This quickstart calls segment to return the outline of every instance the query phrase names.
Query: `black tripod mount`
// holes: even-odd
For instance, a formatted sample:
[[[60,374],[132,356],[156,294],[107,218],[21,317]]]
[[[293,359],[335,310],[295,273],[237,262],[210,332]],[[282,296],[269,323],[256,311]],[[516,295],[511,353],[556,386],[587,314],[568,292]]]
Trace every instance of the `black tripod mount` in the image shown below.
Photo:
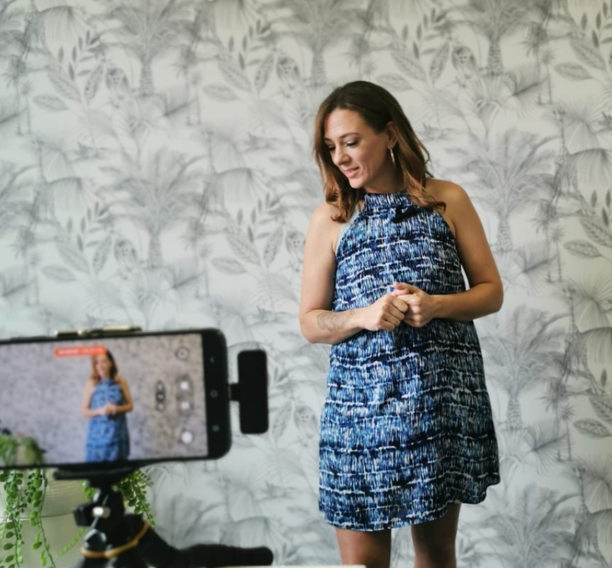
[[[267,548],[241,548],[212,544],[202,544],[183,549],[176,549],[165,542],[139,514],[126,514],[122,494],[112,487],[135,470],[129,467],[119,468],[108,471],[77,471],[60,469],[55,472],[54,477],[59,480],[76,479],[87,479],[90,486],[99,489],[91,501],[77,506],[73,512],[76,524],[85,527],[90,526],[90,530],[86,533],[81,551],[82,559],[78,561],[74,568],[104,568],[109,565],[115,568],[146,568],[150,566],[157,568],[215,568],[221,566],[264,566],[271,565],[273,561],[272,552]]]

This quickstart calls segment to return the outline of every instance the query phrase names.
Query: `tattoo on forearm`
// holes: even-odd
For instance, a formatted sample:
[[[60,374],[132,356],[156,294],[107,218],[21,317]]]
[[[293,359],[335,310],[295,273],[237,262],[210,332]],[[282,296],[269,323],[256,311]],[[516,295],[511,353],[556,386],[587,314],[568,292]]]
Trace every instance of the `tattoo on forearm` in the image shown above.
[[[344,329],[347,322],[350,316],[349,312],[325,312],[317,315],[317,322],[319,329],[334,332]]]

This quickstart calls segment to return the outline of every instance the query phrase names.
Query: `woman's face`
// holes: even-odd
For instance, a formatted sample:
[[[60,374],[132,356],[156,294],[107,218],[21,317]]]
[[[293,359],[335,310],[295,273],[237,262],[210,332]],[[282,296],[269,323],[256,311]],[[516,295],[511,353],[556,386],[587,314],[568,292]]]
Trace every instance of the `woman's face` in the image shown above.
[[[104,355],[97,355],[95,359],[95,368],[97,373],[100,378],[106,378],[110,376],[111,362],[107,355],[103,354]]]
[[[356,189],[363,188],[376,193],[394,191],[398,189],[398,173],[393,166],[389,152],[391,145],[390,131],[386,130],[377,134],[366,122],[358,112],[345,109],[336,109],[330,113],[325,122],[324,133],[325,142],[333,162],[347,178],[351,186]]]

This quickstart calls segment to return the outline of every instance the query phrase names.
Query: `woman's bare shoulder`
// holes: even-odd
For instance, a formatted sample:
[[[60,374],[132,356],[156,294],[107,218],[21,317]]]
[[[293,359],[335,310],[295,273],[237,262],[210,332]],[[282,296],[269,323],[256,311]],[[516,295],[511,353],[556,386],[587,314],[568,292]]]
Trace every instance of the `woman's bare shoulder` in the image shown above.
[[[332,219],[339,214],[339,209],[335,206],[327,202],[323,202],[315,209],[311,217],[312,221],[318,224],[325,224],[329,223],[331,227],[336,222]]]
[[[426,189],[436,200],[451,205],[463,202],[470,199],[467,193],[460,185],[450,181],[433,178],[427,181]]]
[[[331,256],[334,253],[342,224],[334,219],[339,213],[338,208],[331,204],[323,202],[313,211],[310,222],[307,239],[307,246],[310,251],[317,254],[324,250],[329,250]]]

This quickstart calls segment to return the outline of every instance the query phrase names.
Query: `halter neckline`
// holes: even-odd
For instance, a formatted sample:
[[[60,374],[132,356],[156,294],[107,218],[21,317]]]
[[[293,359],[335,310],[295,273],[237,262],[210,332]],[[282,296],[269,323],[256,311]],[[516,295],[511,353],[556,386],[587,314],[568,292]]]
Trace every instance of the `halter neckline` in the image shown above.
[[[404,208],[415,206],[407,192],[403,190],[393,193],[364,193],[364,210],[368,210],[372,211],[376,210],[395,209],[399,207]]]

